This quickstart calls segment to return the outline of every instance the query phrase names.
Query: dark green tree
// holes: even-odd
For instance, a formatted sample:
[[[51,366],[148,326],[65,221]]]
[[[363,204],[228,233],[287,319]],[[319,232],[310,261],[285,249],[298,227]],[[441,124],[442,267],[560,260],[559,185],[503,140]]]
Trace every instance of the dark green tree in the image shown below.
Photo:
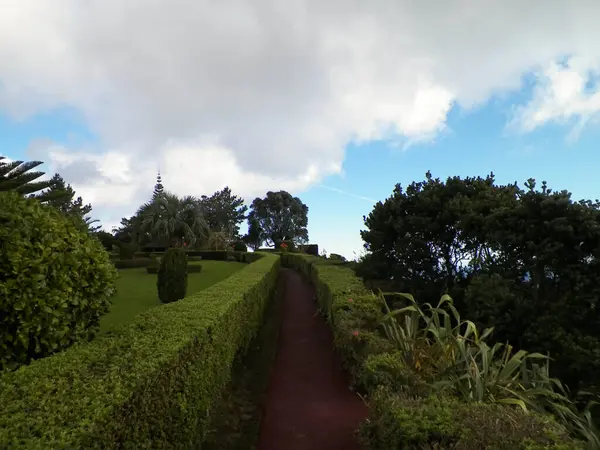
[[[523,190],[515,184],[496,185],[493,176],[472,178],[451,177],[444,182],[427,174],[425,181],[412,183],[405,190],[398,184],[391,197],[377,204],[365,220],[366,229],[361,232],[367,253],[357,267],[357,272],[368,281],[385,280],[394,289],[412,292],[423,302],[436,302],[442,292],[450,292],[462,314],[482,327],[495,326],[495,339],[509,342],[518,349],[548,353],[557,360],[552,366],[553,373],[574,390],[582,386],[591,387],[595,382],[594,373],[600,372],[600,310],[597,306],[600,290],[597,280],[600,245],[600,208],[598,202],[584,201],[574,202],[567,191],[553,192],[544,182],[538,190],[534,179],[527,180]]]
[[[55,208],[64,214],[72,218],[84,226],[92,231],[96,231],[100,229],[99,225],[94,225],[99,221],[92,219],[88,216],[92,209],[91,204],[84,204],[81,197],[75,198],[75,192],[69,183],[68,185],[59,174],[55,174],[51,180],[47,190],[38,196],[39,200],[46,204]]]
[[[298,197],[294,197],[286,191],[281,191],[275,192],[269,191],[265,198],[255,198],[251,205],[251,210],[248,216],[249,225],[256,227],[260,230],[258,234],[262,242],[266,242],[269,246],[275,246],[284,241],[292,241],[296,243],[303,243],[308,241],[308,232],[307,228],[308,220],[308,207]]]
[[[209,197],[205,196],[200,197],[205,219],[211,231],[216,232],[226,232],[234,239],[239,237],[239,231],[240,225],[246,218],[246,213],[248,208],[244,203],[244,199],[233,194],[229,186],[216,192]]]
[[[50,186],[50,181],[34,181],[44,175],[44,172],[32,170],[44,163],[40,161],[31,161],[27,162],[21,161],[14,161],[8,162],[6,157],[0,155],[0,192],[5,191],[14,191],[24,195],[28,195],[37,193]]]
[[[376,204],[369,216],[365,218],[366,230],[360,232],[368,253],[358,270],[360,274],[369,278],[394,279],[398,289],[415,290],[430,289],[433,298],[461,283],[465,277],[465,263],[469,261],[479,267],[490,263],[497,254],[497,245],[487,238],[488,230],[486,219],[493,211],[514,206],[514,188],[510,186],[495,186],[493,173],[486,177],[468,178],[452,177],[443,182],[438,178],[434,179],[428,171],[425,181],[411,183],[405,190],[398,183],[389,199]]]
[[[154,188],[153,195],[152,199],[155,200],[160,196],[164,194],[164,187],[162,183],[162,179],[159,171],[158,173],[156,183]]]
[[[250,247],[255,251],[260,248],[265,239],[265,238],[260,227],[259,221],[253,217],[248,217],[248,230],[247,234],[243,237],[243,241]]]
[[[187,264],[187,256],[184,250],[180,248],[168,248],[161,261],[157,279],[157,286],[159,299],[163,303],[170,303],[181,299],[185,297],[187,290],[188,279]]]
[[[164,243],[169,246],[195,245],[198,241],[208,240],[209,230],[200,201],[193,196],[179,197],[169,192],[165,192],[155,200],[141,206],[136,215],[139,219],[133,224],[140,227],[136,230],[138,234],[144,233],[151,236],[153,243]]]
[[[106,231],[102,230],[98,230],[93,234],[102,244],[105,249],[110,252],[115,244],[117,246],[117,241],[114,235]]]

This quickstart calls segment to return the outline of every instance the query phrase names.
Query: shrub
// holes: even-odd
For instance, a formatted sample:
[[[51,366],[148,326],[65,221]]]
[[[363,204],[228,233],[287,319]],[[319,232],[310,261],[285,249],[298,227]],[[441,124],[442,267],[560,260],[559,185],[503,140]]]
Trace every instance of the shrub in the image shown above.
[[[225,261],[227,260],[228,252],[223,250],[219,250],[213,251],[209,250],[207,251],[187,251],[186,253],[188,256],[199,257],[204,260],[212,260]]]
[[[470,391],[464,389],[463,383],[471,382],[471,391],[483,389],[481,400],[492,400],[495,395],[509,403],[529,406],[534,409],[550,408],[571,431],[593,443],[596,438],[591,432],[592,427],[585,424],[584,418],[575,416],[572,406],[560,392],[550,392],[550,385],[554,384],[540,368],[527,364],[535,359],[546,360],[542,355],[528,355],[520,351],[504,362],[492,357],[499,347],[484,352],[485,347],[480,345],[489,331],[478,337],[474,324],[459,319],[457,312],[454,321],[462,324],[462,329],[451,322],[451,315],[435,308],[426,307],[427,314],[406,294],[386,297],[402,297],[409,306],[386,317],[379,306],[388,308],[384,295],[376,296],[369,292],[351,270],[323,259],[304,255],[284,254],[281,258],[284,265],[296,268],[309,277],[315,286],[320,309],[332,325],[336,349],[339,353],[355,384],[369,395],[379,386],[403,390],[414,395],[427,396],[434,392],[444,393],[448,389],[455,395],[461,388],[467,397]],[[371,448],[437,448],[428,446],[443,430],[432,428],[426,429],[427,440],[423,445],[398,431],[400,426],[391,421],[378,426],[377,438]],[[544,414],[539,421],[530,422],[530,427],[511,435],[506,421],[506,436],[499,434],[501,440],[521,445],[528,436],[537,445],[547,422],[555,420]],[[469,411],[503,411],[504,405],[474,402],[464,407],[466,424]],[[415,403],[413,414],[431,415],[424,403]],[[445,437],[443,445],[451,445],[457,438],[454,431]],[[492,370],[482,371],[486,357],[490,362],[497,361]],[[369,406],[375,417],[379,417],[376,402]],[[467,377],[466,371],[475,364],[474,372]],[[455,448],[486,448],[475,445],[460,447]],[[515,375],[517,370],[522,370],[522,379]],[[396,322],[392,319],[395,314],[401,319]],[[440,369],[448,369],[448,373],[440,373]],[[564,426],[560,425],[560,432],[564,435]],[[456,360],[450,359],[450,354],[456,355]],[[550,448],[580,448],[567,446]],[[498,383],[487,383],[487,378]],[[385,336],[378,330],[386,330]]]
[[[429,395],[432,391],[431,386],[426,383],[410,368],[406,366],[400,353],[396,350],[394,351],[368,355],[361,368],[360,379],[360,385],[368,392],[373,392],[379,387],[386,387],[395,392],[404,392],[412,395],[421,397]]]
[[[533,448],[562,450],[583,449],[583,443],[571,440],[565,428],[555,422],[550,416],[527,413],[518,408],[494,404],[477,403],[467,404],[451,398],[433,396],[423,399],[409,397],[392,393],[386,389],[378,389],[369,403],[369,418],[361,427],[360,434],[363,445],[369,449],[386,450],[409,449],[439,449],[474,450],[484,449],[505,450],[528,450]]]
[[[137,244],[133,243],[118,242],[119,250],[119,256],[121,260],[133,259],[135,254],[137,250]]]
[[[319,256],[319,249],[317,244],[308,244],[304,246],[304,252],[307,254],[317,257]]]
[[[0,315],[2,322],[0,329],[0,368],[14,368],[31,360],[47,356],[70,346],[75,342],[92,338],[97,331],[100,317],[108,311],[116,277],[116,272],[99,240],[80,230],[69,220],[52,208],[41,205],[37,200],[23,198],[15,193],[0,193],[0,299]]]
[[[120,269],[141,268],[145,268],[150,266],[154,263],[152,258],[138,258],[136,259],[132,259],[118,260],[114,261],[115,268]]]
[[[341,255],[335,253],[331,253],[329,256],[329,259],[333,261],[347,262],[345,261],[347,261],[345,257]]]
[[[185,251],[180,248],[169,248],[166,252],[161,261],[158,273],[157,284],[159,300],[163,303],[170,303],[181,299],[185,297],[187,290],[187,275],[188,271],[187,258]]]
[[[101,230],[100,230],[92,234],[102,243],[102,244],[105,249],[109,252],[112,251],[113,246],[117,243],[116,239],[115,238],[111,233]]]
[[[236,241],[233,245],[233,250],[237,252],[247,252],[247,246],[244,242],[240,241]]]
[[[276,286],[279,259],[268,255],[208,289],[196,293],[181,301],[149,309],[136,316],[132,322],[107,335],[100,336],[91,342],[39,361],[18,371],[0,375],[0,448],[60,449],[91,449],[198,448],[210,425],[210,420],[230,379],[235,356],[245,351],[261,324],[265,306]]]

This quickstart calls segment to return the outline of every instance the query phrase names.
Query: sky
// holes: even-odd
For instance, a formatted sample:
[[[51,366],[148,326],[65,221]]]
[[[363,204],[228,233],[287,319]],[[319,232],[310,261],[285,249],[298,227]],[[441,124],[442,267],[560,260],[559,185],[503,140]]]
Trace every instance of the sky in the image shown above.
[[[428,169],[436,177],[485,175],[493,171],[498,182],[522,182],[531,177],[547,181],[551,188],[571,191],[576,199],[600,197],[599,163],[600,73],[600,5],[597,1],[385,0],[290,0],[286,2],[271,0],[101,0],[75,1],[3,0],[0,4],[0,155],[23,160],[40,160],[49,176],[58,171],[93,208],[93,214],[108,231],[149,198],[159,169],[166,189],[178,194],[200,196],[228,186],[249,202],[271,190],[288,190],[309,206],[309,237],[320,249],[353,258],[362,253],[363,216],[392,193],[395,184],[422,180]]]

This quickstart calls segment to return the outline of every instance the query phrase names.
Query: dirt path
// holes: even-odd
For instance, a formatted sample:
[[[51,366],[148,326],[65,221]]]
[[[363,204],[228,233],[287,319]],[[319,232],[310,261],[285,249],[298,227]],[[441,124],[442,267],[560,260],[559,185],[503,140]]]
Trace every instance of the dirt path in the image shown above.
[[[321,316],[317,314],[313,288],[291,269],[283,269],[282,274],[285,280],[285,294],[277,353],[270,376],[269,386],[265,401],[258,449],[263,450],[352,450],[360,449],[353,431],[366,416],[366,407],[358,396],[349,390],[347,380],[338,357],[334,352],[331,331]]]

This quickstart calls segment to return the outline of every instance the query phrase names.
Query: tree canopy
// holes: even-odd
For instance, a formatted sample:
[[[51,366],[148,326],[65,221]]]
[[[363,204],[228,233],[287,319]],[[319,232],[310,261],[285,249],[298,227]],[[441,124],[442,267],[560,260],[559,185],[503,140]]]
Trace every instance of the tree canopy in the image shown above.
[[[192,245],[202,239],[207,239],[209,229],[199,200],[192,196],[180,197],[168,192],[164,193],[149,203],[142,205],[136,214],[140,219],[140,231],[150,234],[155,241],[163,242],[170,246]]]
[[[200,198],[190,196],[180,197],[165,190],[159,173],[151,199],[139,207],[135,214],[128,218],[122,218],[120,226],[113,229],[113,233],[117,242],[139,246],[153,245],[160,247],[186,244],[195,248],[224,248],[239,238],[239,227],[245,218],[248,207],[244,205],[244,200],[236,195],[227,187],[208,196],[204,195]]]
[[[100,227],[94,224],[98,221],[92,219],[88,216],[92,209],[91,204],[84,204],[81,196],[75,198],[75,192],[71,185],[66,183],[59,174],[55,174],[49,184],[48,189],[39,195],[38,197],[41,202],[55,208],[64,214],[72,218],[86,228],[88,228],[92,231],[97,231]]]
[[[255,198],[251,205],[248,217],[249,227],[249,233],[246,238],[248,244],[265,242],[269,245],[274,246],[283,241],[291,241],[297,243],[303,243],[308,241],[308,232],[307,228],[308,220],[308,207],[298,197],[294,197],[286,191],[269,191],[264,198]]]
[[[427,172],[425,180],[411,183],[405,189],[398,183],[389,198],[376,204],[365,220],[366,229],[360,232],[368,252],[357,267],[357,273],[368,280],[385,280],[386,286],[414,294],[425,301],[435,301],[441,293],[449,292],[465,315],[483,326],[495,326],[495,336],[501,341],[507,340],[518,348],[550,353],[559,362],[552,367],[563,380],[572,387],[592,382],[594,371],[600,371],[600,310],[597,306],[600,290],[597,284],[598,260],[600,249],[600,208],[597,201],[573,201],[567,191],[553,192],[544,181],[539,190],[534,179],[527,180],[522,188],[515,184],[497,185],[493,176],[470,178],[450,177],[445,182]]]
[[[240,225],[246,218],[246,213],[248,208],[244,203],[244,199],[233,194],[229,186],[216,192],[210,196],[202,196],[201,201],[205,219],[211,231],[225,233],[228,235],[230,240],[238,238]]]

